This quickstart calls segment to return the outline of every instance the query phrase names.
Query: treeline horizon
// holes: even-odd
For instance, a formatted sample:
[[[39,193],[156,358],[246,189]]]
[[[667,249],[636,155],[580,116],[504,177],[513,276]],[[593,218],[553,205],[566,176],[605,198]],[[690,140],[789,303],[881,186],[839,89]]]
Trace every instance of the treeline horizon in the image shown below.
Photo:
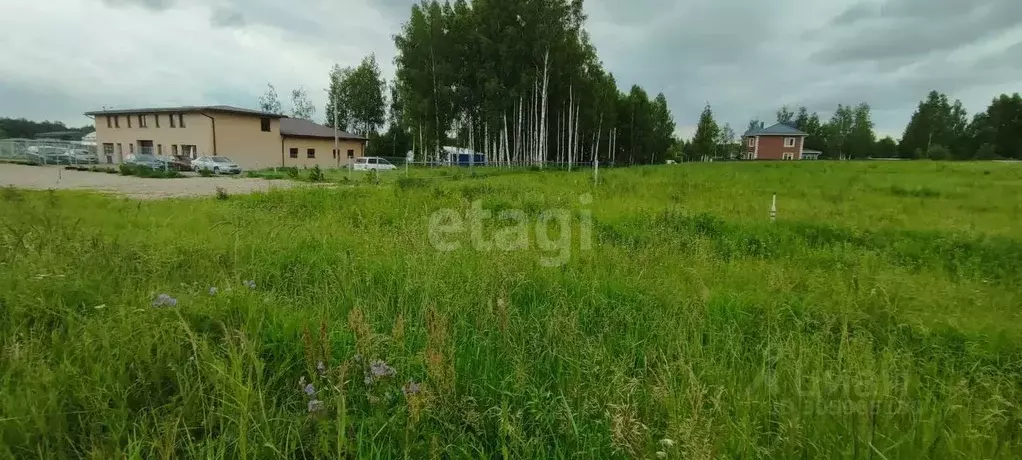
[[[94,131],[94,126],[70,127],[59,121],[34,121],[23,118],[0,117],[0,139],[33,139],[39,134],[55,132],[69,131],[75,131],[80,132],[84,135]]]
[[[1017,93],[996,96],[985,111],[977,113],[970,119],[960,100],[952,100],[945,94],[932,90],[918,105],[899,140],[888,136],[880,138],[875,133],[869,104],[864,102],[854,105],[839,104],[831,119],[823,122],[817,112],[811,112],[803,105],[793,109],[783,105],[776,113],[774,123],[783,123],[807,133],[804,148],[823,152],[823,158],[838,159],[889,158],[913,159],[962,160],[1022,159],[1022,97]],[[683,161],[739,159],[744,151],[741,140],[747,132],[773,124],[757,119],[750,120],[742,134],[738,134],[728,124],[718,125],[713,116],[712,107],[707,105],[701,114],[696,132],[691,141],[681,139],[672,149],[670,158]]]
[[[741,137],[749,128],[767,124],[753,119],[743,131],[714,122],[711,105],[704,108],[694,137],[687,141],[674,135],[676,125],[663,92],[651,99],[648,92],[637,84],[622,92],[613,74],[604,69],[584,27],[586,18],[581,0],[532,0],[523,2],[473,1],[426,1],[412,6],[409,19],[394,38],[397,49],[395,78],[389,83],[383,78],[374,54],[366,57],[358,66],[343,68],[336,65],[330,72],[325,124],[369,137],[368,155],[401,157],[411,150],[418,162],[437,159],[440,147],[451,145],[486,153],[493,163],[529,164],[600,161],[621,164],[642,164],[742,157]],[[986,112],[976,114],[970,123],[960,102],[935,91],[919,104],[900,140],[876,136],[869,103],[840,104],[828,122],[803,107],[781,107],[775,119],[809,133],[805,148],[822,151],[824,158],[856,159],[873,157],[953,159],[1021,158],[1022,150],[1018,133],[1022,132],[1022,103],[1017,94],[997,97]]]

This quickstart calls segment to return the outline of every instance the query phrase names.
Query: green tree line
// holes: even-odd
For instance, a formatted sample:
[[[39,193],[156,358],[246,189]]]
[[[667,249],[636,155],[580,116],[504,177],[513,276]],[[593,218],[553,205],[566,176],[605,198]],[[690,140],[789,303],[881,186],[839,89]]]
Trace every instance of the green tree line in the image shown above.
[[[605,70],[584,28],[585,19],[581,0],[529,0],[514,2],[494,0],[456,1],[452,3],[425,1],[412,7],[410,17],[396,37],[396,77],[389,85],[383,80],[373,55],[354,68],[335,67],[331,72],[326,124],[333,126],[335,117],[339,128],[370,137],[370,154],[392,156],[414,151],[416,161],[439,161],[442,147],[455,145],[486,153],[493,164],[587,163],[593,161],[635,164],[662,162],[674,143],[675,124],[663,93],[651,97],[643,88],[633,85],[627,93],[620,91],[614,76]]]
[[[95,130],[93,126],[85,126],[77,128],[73,128],[66,126],[63,122],[55,121],[42,121],[40,122],[28,120],[24,118],[0,118],[0,139],[5,138],[34,138],[38,135],[44,133],[67,131],[78,131],[83,135]]]
[[[854,106],[839,104],[829,121],[822,121],[817,112],[810,112],[802,105],[793,110],[784,105],[776,113],[776,122],[787,124],[807,133],[805,148],[824,152],[824,157],[838,159],[875,158],[933,159],[940,160],[1005,159],[1022,159],[1022,98],[1018,94],[997,96],[985,111],[974,115],[970,122],[967,112],[959,100],[951,101],[947,95],[932,90],[919,104],[906,127],[900,142],[888,136],[878,139],[875,133],[870,107],[866,102]],[[680,143],[672,156],[684,160],[739,159],[744,151],[739,139],[729,134],[729,126],[720,127],[714,119],[711,107],[707,105],[701,115],[695,136],[691,142]],[[745,133],[764,127],[765,123],[759,120],[751,120]]]

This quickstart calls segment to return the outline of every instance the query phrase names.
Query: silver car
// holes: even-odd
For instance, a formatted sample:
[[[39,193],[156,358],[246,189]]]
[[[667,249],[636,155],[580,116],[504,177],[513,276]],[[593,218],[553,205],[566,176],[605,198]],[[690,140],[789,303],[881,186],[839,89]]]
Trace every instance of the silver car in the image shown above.
[[[192,168],[196,171],[207,170],[215,174],[240,174],[242,171],[241,167],[227,157],[217,156],[202,156],[191,161]]]

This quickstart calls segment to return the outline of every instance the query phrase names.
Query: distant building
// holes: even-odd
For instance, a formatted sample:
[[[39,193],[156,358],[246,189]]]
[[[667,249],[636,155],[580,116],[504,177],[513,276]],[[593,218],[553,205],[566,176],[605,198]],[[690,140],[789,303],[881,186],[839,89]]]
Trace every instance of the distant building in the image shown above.
[[[805,149],[803,147],[801,159],[806,160],[818,160],[820,156],[821,156],[823,152],[817,150]]]
[[[448,164],[458,166],[473,166],[471,165],[484,166],[487,164],[486,154],[477,152],[467,148],[448,146],[442,148],[443,154],[442,161]]]
[[[289,118],[282,115],[222,105],[107,110],[88,112],[95,119],[97,152],[101,162],[119,163],[135,154],[146,154],[162,156],[180,155],[195,158],[205,155],[229,157],[244,169],[257,169],[286,166],[307,166],[336,167],[347,164],[364,155],[366,138],[338,131],[338,149],[334,150],[334,129],[305,120]]]
[[[804,142],[808,134],[786,124],[780,123],[766,128],[753,129],[747,132],[743,136],[745,151],[744,159],[751,160],[799,160],[804,159]]]
[[[56,131],[52,132],[45,132],[36,134],[34,137],[40,140],[54,140],[77,141],[82,139],[83,135],[82,131]]]

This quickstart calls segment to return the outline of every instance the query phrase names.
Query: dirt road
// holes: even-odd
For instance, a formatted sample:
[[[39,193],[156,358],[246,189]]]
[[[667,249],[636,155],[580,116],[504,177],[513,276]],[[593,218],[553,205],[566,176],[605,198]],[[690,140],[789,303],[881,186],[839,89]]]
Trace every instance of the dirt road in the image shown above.
[[[173,179],[153,179],[94,172],[67,170],[57,166],[30,166],[11,164],[0,164],[0,186],[9,186],[28,189],[73,189],[102,191],[142,199],[153,199],[177,197],[215,195],[217,187],[223,188],[228,194],[240,194],[301,186],[299,183],[283,180],[269,180],[254,178],[230,177],[188,177]]]

